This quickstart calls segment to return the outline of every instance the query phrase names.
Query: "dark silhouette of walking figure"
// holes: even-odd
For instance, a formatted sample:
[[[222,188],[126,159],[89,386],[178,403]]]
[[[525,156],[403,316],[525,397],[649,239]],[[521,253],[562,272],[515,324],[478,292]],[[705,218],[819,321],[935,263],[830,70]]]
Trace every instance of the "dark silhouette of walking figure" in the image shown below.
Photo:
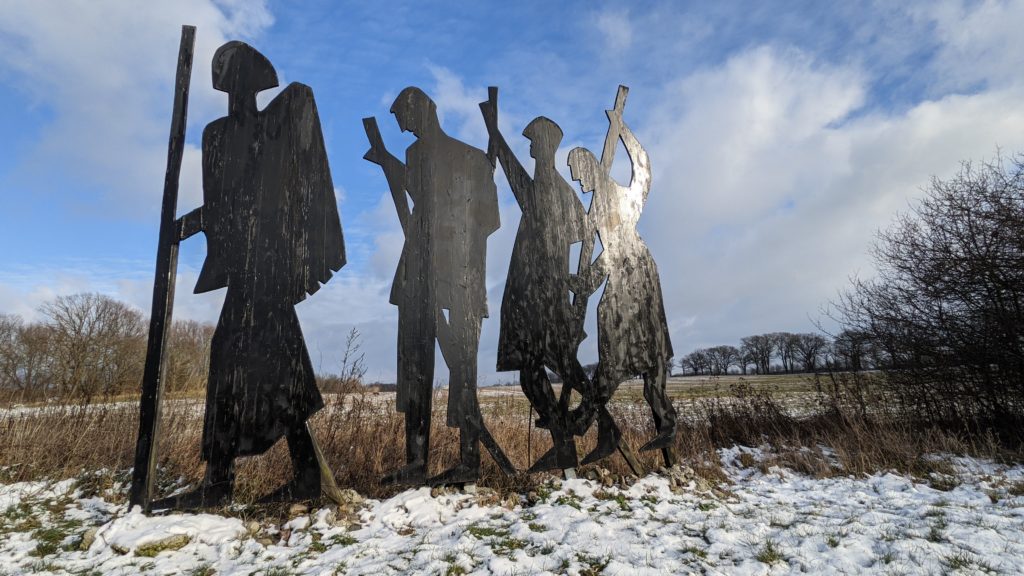
[[[234,458],[263,453],[282,437],[286,437],[294,472],[293,480],[264,499],[312,499],[321,494],[321,470],[316,443],[305,421],[323,406],[294,306],[315,291],[346,263],[342,231],[317,111],[310,87],[292,82],[263,110],[257,109],[256,93],[279,85],[276,73],[270,62],[250,45],[231,41],[218,49],[212,63],[213,87],[229,95],[229,114],[206,125],[202,141],[204,205],[180,218],[180,240],[204,231],[209,251],[195,289],[196,294],[227,287],[222,312],[212,340],[202,450],[207,469],[201,486],[195,491],[153,504],[157,507],[193,508],[220,504],[231,500]]]
[[[435,340],[439,345],[450,372],[448,394],[447,425],[460,428],[460,462],[428,482],[432,484],[458,484],[475,482],[479,476],[480,456],[479,445],[482,441],[507,474],[515,470],[484,427],[476,393],[477,357],[482,318],[488,316],[485,279],[486,244],[488,236],[500,227],[497,198],[493,175],[494,166],[484,152],[445,135],[438,121],[435,103],[421,90],[411,86],[400,93],[391,109],[402,131],[412,132],[418,139],[407,149],[405,164],[385,149],[374,118],[363,119],[371,146],[364,158],[383,167],[406,239],[392,286],[390,302],[399,308],[397,391],[397,410],[405,414],[406,446],[406,465],[386,477],[383,481],[417,485],[427,481]],[[410,210],[406,195],[414,202]]]
[[[590,381],[577,358],[586,306],[587,295],[576,295],[570,301],[570,248],[572,244],[587,241],[590,246],[582,248],[583,260],[588,260],[593,247],[593,231],[588,229],[585,209],[576,194],[555,167],[555,155],[563,134],[557,124],[545,117],[538,117],[527,125],[522,134],[531,141],[530,154],[536,160],[532,179],[510,148],[497,126],[496,89],[492,89],[492,99],[480,105],[491,140],[522,214],[512,254],[502,303],[497,365],[499,371],[520,370],[520,386],[540,416],[538,424],[549,429],[554,446],[531,467],[530,472],[555,469],[574,469],[577,464],[575,444],[569,429],[567,407],[560,404],[553,391],[546,368],[561,376],[564,385],[589,392]]]
[[[587,216],[599,235],[603,250],[580,281],[587,293],[594,292],[605,277],[607,282],[598,309],[598,343],[599,361],[595,378],[594,396],[584,398],[574,417],[575,433],[583,434],[596,413],[598,417],[599,437],[597,448],[583,460],[588,463],[609,455],[617,448],[621,439],[618,429],[605,406],[621,382],[638,374],[644,377],[644,395],[652,410],[658,435],[644,445],[641,450],[662,449],[668,465],[674,464],[670,448],[676,435],[676,414],[666,390],[668,362],[673,355],[664,309],[660,280],[654,260],[636,227],[650,189],[651,171],[648,156],[622,118],[626,89],[621,86],[615,109],[607,111],[610,124],[601,163],[585,148],[573,148],[568,159],[573,179],[579,181],[582,191],[595,193]],[[609,174],[616,139],[622,141],[632,164],[632,176],[628,186],[621,186]]]

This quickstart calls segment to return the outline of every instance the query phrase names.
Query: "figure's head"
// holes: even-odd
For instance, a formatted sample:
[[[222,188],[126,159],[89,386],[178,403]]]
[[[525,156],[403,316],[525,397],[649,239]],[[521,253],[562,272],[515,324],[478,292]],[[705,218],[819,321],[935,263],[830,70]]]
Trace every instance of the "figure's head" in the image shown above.
[[[279,81],[275,70],[267,58],[249,45],[239,41],[232,41],[223,45],[215,52],[212,63],[212,73],[213,87],[217,90],[236,95],[241,94],[254,94],[264,90],[278,86]]]
[[[594,191],[598,183],[596,179],[600,177],[601,171],[601,167],[595,156],[587,149],[581,147],[577,147],[570,151],[568,158],[568,162],[573,180],[580,182],[581,190],[585,193]]]
[[[414,87],[408,87],[403,89],[394,102],[390,110],[395,116],[400,128],[403,132],[408,131],[419,137],[423,136],[425,131],[438,124],[436,109],[436,105],[421,89]]]
[[[531,141],[530,153],[533,158],[537,160],[553,158],[562,139],[563,133],[559,126],[546,117],[540,116],[531,121],[523,131],[523,135]]]

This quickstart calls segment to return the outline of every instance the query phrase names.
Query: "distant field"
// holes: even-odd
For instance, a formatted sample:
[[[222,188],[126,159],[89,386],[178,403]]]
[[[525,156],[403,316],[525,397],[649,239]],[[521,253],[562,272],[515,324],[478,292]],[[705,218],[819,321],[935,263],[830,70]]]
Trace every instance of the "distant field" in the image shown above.
[[[668,379],[669,394],[677,408],[683,409],[692,403],[714,398],[732,397],[741,386],[749,386],[752,391],[769,391],[778,402],[796,414],[803,413],[815,397],[814,374],[773,374],[767,375],[683,376],[675,376]],[[518,385],[504,385],[479,388],[479,396],[484,410],[492,413],[507,409],[527,411],[528,402]],[[646,403],[643,397],[643,382],[640,378],[622,382],[612,400],[613,405],[633,405]],[[554,385],[556,394],[560,393],[561,385]]]

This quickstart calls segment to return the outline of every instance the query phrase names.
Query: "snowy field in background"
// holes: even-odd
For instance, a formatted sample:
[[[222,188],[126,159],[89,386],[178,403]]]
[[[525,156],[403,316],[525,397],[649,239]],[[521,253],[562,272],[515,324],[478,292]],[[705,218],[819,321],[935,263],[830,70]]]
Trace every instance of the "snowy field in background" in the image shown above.
[[[729,481],[718,488],[687,472],[650,476],[625,489],[583,479],[551,484],[527,496],[505,499],[482,489],[478,494],[444,493],[434,497],[429,489],[410,490],[385,501],[369,500],[340,510],[318,509],[277,526],[212,515],[195,514],[146,517],[99,498],[78,498],[71,480],[54,484],[26,483],[0,486],[0,574],[162,574],[282,576],[296,574],[669,574],[684,573],[765,574],[794,572],[912,574],[950,572],[1024,574],[1024,466],[1006,466],[965,458],[953,458],[959,485],[945,492],[892,473],[862,478],[812,479],[775,467],[766,472],[739,464],[742,451],[759,458],[757,449],[735,448],[719,452]]]

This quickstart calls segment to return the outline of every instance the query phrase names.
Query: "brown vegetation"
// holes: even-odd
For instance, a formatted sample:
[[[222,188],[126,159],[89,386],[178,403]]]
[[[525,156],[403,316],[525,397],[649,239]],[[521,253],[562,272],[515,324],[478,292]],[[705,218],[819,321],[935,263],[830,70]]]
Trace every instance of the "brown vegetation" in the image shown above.
[[[768,392],[740,384],[721,397],[699,400],[682,415],[677,446],[682,462],[713,481],[723,478],[716,449],[739,444],[770,447],[768,460],[750,464],[765,467],[778,464],[817,476],[870,473],[885,469],[906,472],[934,482],[945,465],[931,457],[938,452],[980,455],[1000,459],[1019,459],[1020,453],[1007,449],[993,436],[977,436],[903,423],[880,408],[880,388],[861,377],[843,376],[817,381],[818,400],[810,415],[791,417]],[[101,469],[107,479],[125,479],[133,458],[137,428],[137,403],[128,401],[118,403],[46,406],[0,415],[0,481],[71,477]],[[340,485],[378,498],[396,491],[379,484],[380,476],[403,463],[403,418],[393,410],[393,396],[381,393],[328,395],[328,406],[311,420]],[[197,482],[202,474],[199,450],[203,404],[198,400],[171,400],[166,405],[159,449],[161,489]],[[486,423],[515,464],[522,469],[550,446],[546,432],[530,427],[531,417],[520,395],[497,395],[484,404]],[[286,481],[291,473],[286,447],[281,443],[262,456],[242,460],[238,473],[237,496],[241,502],[251,501]],[[457,432],[444,426],[443,391],[437,393],[431,460],[436,472],[457,459]],[[612,408],[630,444],[637,447],[654,432],[644,404],[618,403]],[[506,477],[485,457],[482,484],[503,490],[524,491],[537,481],[539,476]],[[600,464],[619,476],[629,474],[624,461],[617,454]],[[654,453],[644,453],[640,459],[648,469],[656,469],[660,462]],[[578,444],[581,455],[594,446],[594,431]]]
[[[58,297],[40,307],[41,320],[29,323],[16,315],[0,314],[0,404],[54,402],[86,403],[134,396],[139,392],[146,352],[147,321],[142,313],[128,305],[101,294],[85,293]],[[215,328],[212,324],[180,320],[173,323],[169,334],[165,386],[165,392],[173,397],[201,396],[205,388],[209,367],[210,344]],[[366,368],[360,348],[360,333],[353,328],[348,336],[339,374],[318,374],[320,389],[328,393],[345,393],[359,390]]]

